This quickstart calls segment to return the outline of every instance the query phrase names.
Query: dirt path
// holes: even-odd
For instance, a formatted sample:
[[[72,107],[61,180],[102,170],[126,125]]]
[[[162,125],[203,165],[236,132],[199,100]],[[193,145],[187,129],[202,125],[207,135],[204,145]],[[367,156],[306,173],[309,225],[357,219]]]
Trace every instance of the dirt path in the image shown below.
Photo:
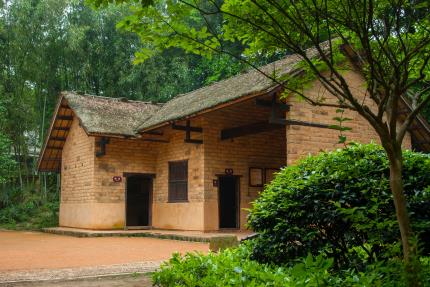
[[[208,244],[141,237],[114,237],[80,238],[36,232],[24,232],[0,230],[0,287],[6,286],[1,283],[18,281],[22,283],[26,281],[55,280],[61,280],[62,284],[68,284],[69,280],[76,278],[118,274],[145,273],[154,271],[162,261],[167,260],[175,252],[184,253],[193,251],[208,252]],[[115,285],[100,285],[103,286],[146,286],[144,285],[130,285],[134,279],[132,276],[128,285],[116,285],[115,280],[111,282]],[[39,285],[43,286],[81,286],[79,285]],[[98,284],[96,280],[90,284]],[[100,286],[98,285],[81,285],[85,286]],[[51,284],[46,282],[42,284]]]
[[[135,238],[113,237],[91,238],[80,238],[35,232],[0,231],[0,272],[25,270],[34,269],[52,269],[93,266],[116,264],[147,261],[158,261],[170,258],[172,253],[177,252],[183,253],[196,250],[206,252],[209,244],[149,238]]]

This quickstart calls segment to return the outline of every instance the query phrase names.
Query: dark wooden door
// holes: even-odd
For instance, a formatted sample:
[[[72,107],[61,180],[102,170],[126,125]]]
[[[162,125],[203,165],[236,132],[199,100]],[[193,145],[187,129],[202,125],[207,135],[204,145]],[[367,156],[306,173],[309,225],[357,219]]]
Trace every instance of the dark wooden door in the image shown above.
[[[223,176],[219,178],[219,228],[238,228],[239,224],[239,190],[238,177],[230,176]]]
[[[127,189],[126,212],[126,222],[127,226],[150,226],[150,219],[152,195],[152,178],[143,176],[135,175],[137,176],[131,176],[127,178]]]

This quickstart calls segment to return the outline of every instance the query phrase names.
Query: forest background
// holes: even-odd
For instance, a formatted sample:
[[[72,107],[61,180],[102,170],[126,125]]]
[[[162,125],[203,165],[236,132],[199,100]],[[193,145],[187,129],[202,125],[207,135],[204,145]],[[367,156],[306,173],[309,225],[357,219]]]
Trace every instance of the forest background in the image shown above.
[[[172,48],[159,53],[144,63],[136,63],[134,54],[142,48],[139,38],[134,34],[117,29],[116,25],[128,12],[127,5],[111,6],[97,10],[90,8],[83,0],[0,0],[0,226],[11,228],[38,228],[56,224],[58,208],[59,188],[59,176],[54,174],[39,174],[36,169],[38,155],[44,140],[60,91],[71,90],[99,96],[112,97],[122,97],[133,100],[164,102],[181,93],[185,93],[241,72],[247,67],[235,59],[225,55],[220,55],[209,59],[193,54],[187,54],[181,49]],[[229,49],[235,53],[241,54],[242,47],[238,44],[233,44]],[[255,64],[263,64],[276,58],[255,60]]]

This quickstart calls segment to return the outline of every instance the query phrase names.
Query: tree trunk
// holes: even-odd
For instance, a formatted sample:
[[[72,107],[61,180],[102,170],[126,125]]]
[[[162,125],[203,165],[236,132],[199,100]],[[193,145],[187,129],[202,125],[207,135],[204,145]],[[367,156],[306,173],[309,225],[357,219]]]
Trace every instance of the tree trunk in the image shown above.
[[[419,286],[417,271],[412,262],[416,253],[416,249],[411,241],[412,237],[412,230],[410,222],[409,215],[407,208],[407,201],[404,192],[402,171],[403,167],[403,161],[401,148],[399,148],[391,154],[389,152],[388,155],[390,166],[390,186],[393,197],[397,219],[399,226],[405,265],[408,276],[408,280],[409,286]]]

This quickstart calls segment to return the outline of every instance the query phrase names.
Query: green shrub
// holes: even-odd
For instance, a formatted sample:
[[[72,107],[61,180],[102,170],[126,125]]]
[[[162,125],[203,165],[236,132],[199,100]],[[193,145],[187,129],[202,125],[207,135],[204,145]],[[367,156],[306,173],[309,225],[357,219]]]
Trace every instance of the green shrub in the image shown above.
[[[326,153],[304,159],[296,165],[283,169],[255,202],[249,217],[249,224],[259,235],[254,242],[253,257],[261,262],[285,263],[297,258],[306,256],[309,251],[314,255],[322,254],[335,259],[336,266],[350,266],[363,270],[364,264],[400,255],[399,234],[391,193],[389,187],[389,171],[388,164],[384,151],[376,144],[368,145],[352,145],[344,149]],[[414,231],[419,234],[425,255],[429,253],[430,245],[430,156],[405,150],[404,157],[404,186]]]
[[[10,188],[7,193],[3,191],[3,194],[8,194],[7,199],[3,201],[4,207],[0,209],[0,227],[11,229],[38,229],[46,227],[58,226],[58,220],[59,200],[58,193],[50,192],[45,195],[35,189],[31,186],[30,186],[23,190],[15,188]]]
[[[308,287],[319,286],[354,286],[358,287],[379,286],[401,287],[406,286],[407,279],[401,260],[389,260],[383,263],[377,263],[367,266],[361,273],[351,269],[336,271],[331,268],[333,259],[325,259],[321,254],[317,257],[308,256],[294,261],[293,266],[278,266],[259,263],[250,258],[250,246],[240,246],[240,247],[206,255],[194,253],[189,253],[182,257],[176,253],[171,260],[161,266],[160,270],[154,273],[152,278],[155,286],[169,287],[173,286],[204,287],[245,286],[249,287],[258,286],[274,286],[285,287],[304,286]],[[429,258],[422,258],[422,269],[420,276],[424,286],[430,286],[430,265]]]
[[[291,268],[277,267],[259,263],[249,259],[250,251],[243,245],[238,248],[225,250],[219,253],[210,253],[206,255],[194,253],[189,253],[182,257],[176,253],[170,261],[162,265],[159,271],[153,274],[153,283],[157,286],[200,286],[204,287],[221,286],[289,286],[323,286],[331,280],[328,270],[331,266],[332,260],[323,259],[321,256],[315,259],[310,256],[305,259]]]

